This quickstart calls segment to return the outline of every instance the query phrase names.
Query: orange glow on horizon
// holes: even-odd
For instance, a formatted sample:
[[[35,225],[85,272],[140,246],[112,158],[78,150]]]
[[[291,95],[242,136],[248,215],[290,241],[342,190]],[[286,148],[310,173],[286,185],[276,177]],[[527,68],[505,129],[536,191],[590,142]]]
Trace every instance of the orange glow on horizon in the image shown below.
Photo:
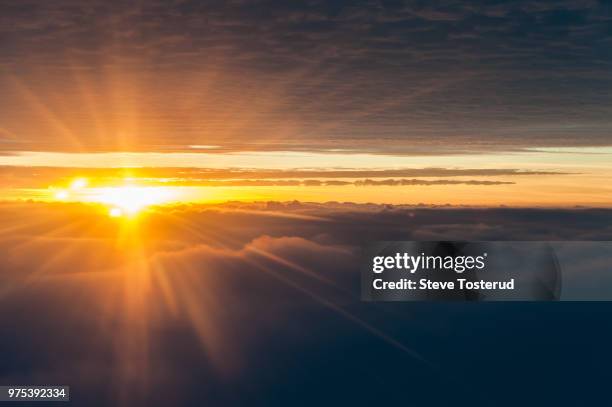
[[[77,190],[85,188],[88,184],[88,180],[85,178],[75,178],[77,179],[73,180],[70,186],[70,189],[75,190]]]
[[[113,207],[113,209],[119,209],[123,214],[134,215],[146,207],[152,205],[165,203],[170,201],[174,195],[169,188],[159,187],[120,186],[122,187],[94,188],[86,199],[87,201],[103,203]]]
[[[15,189],[15,199],[30,198],[34,200],[102,204],[108,209],[117,208],[121,210],[121,215],[111,217],[132,217],[148,207],[156,205],[201,203],[214,204],[232,201],[254,202],[258,201],[345,202],[382,204],[498,206],[502,205],[522,207],[534,206],[555,207],[569,207],[578,205],[597,207],[610,207],[609,195],[612,190],[603,180],[604,175],[585,173],[563,174],[480,176],[420,177],[414,184],[402,185],[350,183],[360,178],[340,178],[345,183],[331,184],[338,180],[323,177],[310,184],[299,178],[276,179],[264,173],[258,174],[228,171],[228,175],[224,175],[220,169],[213,174],[198,174],[190,178],[178,170],[173,174],[154,169],[130,170],[130,174],[113,170],[91,171],[80,169],[72,179],[62,176],[63,184],[43,188]],[[500,181],[500,184],[483,184],[473,183],[475,178],[484,181]],[[389,179],[372,177],[379,182]]]
[[[68,189],[62,189],[55,191],[53,196],[55,201],[65,201],[95,203],[103,204],[109,207],[109,217],[133,216],[137,214],[148,206],[167,203],[177,199],[175,191],[168,187],[143,186],[135,185],[128,185],[108,187],[88,187],[90,181],[85,178],[77,178],[72,180]]]

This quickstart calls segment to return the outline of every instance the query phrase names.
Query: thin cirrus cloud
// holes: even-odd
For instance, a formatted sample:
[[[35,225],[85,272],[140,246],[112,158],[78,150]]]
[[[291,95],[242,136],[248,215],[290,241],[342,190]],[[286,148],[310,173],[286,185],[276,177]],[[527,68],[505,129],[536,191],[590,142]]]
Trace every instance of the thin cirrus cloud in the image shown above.
[[[501,185],[515,183],[498,177],[562,176],[568,174],[560,171],[550,171],[507,169],[485,169],[417,168],[373,170],[367,169],[294,169],[290,170],[258,169],[169,168],[87,168],[53,167],[0,166],[0,185],[15,188],[45,188],[49,186],[61,187],[70,184],[75,178],[90,177],[89,185],[116,185],[128,181],[134,181],[141,185],[186,186],[342,186],[350,185],[361,186],[473,185]],[[467,177],[483,177],[496,179],[464,179]]]

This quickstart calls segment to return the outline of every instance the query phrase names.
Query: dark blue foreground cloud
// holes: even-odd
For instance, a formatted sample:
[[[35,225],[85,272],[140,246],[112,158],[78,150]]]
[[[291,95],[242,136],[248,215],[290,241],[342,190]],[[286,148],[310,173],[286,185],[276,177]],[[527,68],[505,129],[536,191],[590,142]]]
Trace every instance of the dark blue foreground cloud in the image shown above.
[[[140,233],[127,240],[125,227],[82,205],[6,204],[0,207],[3,230],[0,247],[3,282],[0,293],[0,322],[6,329],[0,337],[0,380],[4,383],[70,385],[74,404],[98,406],[301,405],[456,405],[499,406],[596,403],[606,396],[612,332],[608,327],[610,306],[603,304],[504,304],[364,303],[359,300],[359,252],[371,240],[416,239],[611,239],[611,210],[424,209],[370,205],[274,203],[265,205],[230,204],[219,207],[188,206],[162,210],[141,219]]]

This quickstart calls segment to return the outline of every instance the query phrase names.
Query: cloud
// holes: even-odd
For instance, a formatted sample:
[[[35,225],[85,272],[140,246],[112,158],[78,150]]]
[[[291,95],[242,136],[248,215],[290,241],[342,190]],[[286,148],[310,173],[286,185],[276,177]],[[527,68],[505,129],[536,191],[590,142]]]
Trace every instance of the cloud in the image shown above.
[[[468,366],[470,379],[446,386],[454,389],[452,400],[469,398],[459,391],[472,380],[485,380],[492,360],[515,372],[524,371],[524,362],[537,354],[529,353],[530,346],[555,339],[558,344],[585,345],[581,354],[601,360],[609,335],[601,330],[596,340],[585,337],[583,328],[594,327],[609,317],[609,312],[568,312],[568,307],[545,309],[535,304],[512,307],[452,307],[443,304],[365,304],[358,299],[362,247],[376,240],[441,239],[546,240],[611,239],[612,210],[502,209],[414,207],[349,203],[227,203],[222,205],[183,205],[157,209],[139,219],[137,229],[107,217],[100,208],[80,204],[0,204],[3,285],[0,287],[0,323],[11,330],[0,337],[3,383],[71,383],[73,403],[99,405],[198,405],[204,400],[212,404],[239,405],[246,401],[259,406],[292,399],[296,393],[313,402],[324,393],[328,397],[359,402],[364,396],[386,401],[400,401],[395,392],[381,394],[367,389],[357,394],[347,390],[357,383],[366,386],[372,375],[399,386],[407,380],[419,385],[411,397],[424,403],[451,401],[441,392],[431,392],[447,379],[445,371],[456,364]],[[528,343],[521,348],[530,358],[512,361],[491,350],[492,343],[504,347],[516,344],[514,333],[519,329],[529,329]],[[539,357],[557,361],[558,351],[537,346]],[[547,384],[557,386],[560,378],[536,375]],[[538,322],[525,326],[525,311]],[[304,378],[310,377],[308,390],[301,390]],[[488,349],[486,358],[474,356]],[[282,393],[290,386],[292,395]]]
[[[495,185],[514,184],[514,182],[502,181],[493,181],[471,180],[462,181],[454,180],[430,180],[408,179],[389,179],[378,181],[376,180],[366,179],[364,180],[355,181],[355,186],[400,186],[423,185],[460,185],[458,184],[467,185]]]
[[[91,182],[100,185],[114,185],[124,182],[125,178],[136,179],[140,185],[183,186],[336,186],[354,185],[358,186],[387,185],[405,186],[416,185],[496,185],[514,183],[506,180],[453,180],[452,177],[504,177],[548,175],[567,175],[563,172],[511,169],[488,169],[414,168],[378,170],[360,169],[339,170],[335,169],[292,169],[288,170],[272,169],[221,169],[199,168],[132,168],[128,170],[117,168],[31,167],[0,166],[0,181],[3,185],[15,188],[45,188],[49,186],[65,186],[70,184],[75,177],[91,177]],[[418,179],[405,177],[431,177],[447,179]]]
[[[388,179],[379,181],[370,179],[351,181],[343,181],[333,180],[329,181],[313,179],[301,180],[261,180],[254,179],[250,180],[226,180],[222,181],[216,180],[188,181],[182,180],[173,182],[172,185],[207,186],[302,186],[309,187],[332,186],[344,186],[348,185],[361,186],[414,186],[418,185],[422,186],[433,185],[494,185],[515,184],[515,182],[503,181],[471,180],[457,181],[459,180],[434,180],[412,179]]]
[[[66,0],[50,3],[36,2],[3,3],[0,21],[3,44],[0,62],[7,70],[0,83],[5,96],[0,115],[4,128],[18,137],[0,145],[5,151],[168,151],[202,143],[221,146],[220,151],[327,151],[339,148],[383,154],[447,154],[521,150],[532,147],[610,145],[610,100],[609,7],[601,2],[549,2],[515,1],[508,3],[474,2],[468,5],[450,1],[427,4],[396,2],[278,2],[172,2],[152,1],[135,5],[102,1],[76,2]]]

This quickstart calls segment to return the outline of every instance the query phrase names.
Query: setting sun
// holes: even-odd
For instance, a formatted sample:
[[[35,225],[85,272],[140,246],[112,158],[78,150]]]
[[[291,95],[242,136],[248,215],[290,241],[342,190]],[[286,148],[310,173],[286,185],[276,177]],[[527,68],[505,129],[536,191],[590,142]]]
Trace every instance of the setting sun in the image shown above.
[[[120,217],[123,215],[123,211],[120,208],[114,207],[109,210],[109,216],[112,217]]]
[[[109,213],[111,217],[118,217],[124,215],[133,215],[139,212],[144,208],[151,205],[164,203],[169,201],[172,197],[173,193],[168,188],[158,187],[122,186],[124,187],[94,188],[86,199],[89,201],[103,203],[112,207]]]
[[[69,188],[55,190],[53,195],[55,200],[60,201],[68,201],[94,203],[103,204],[109,207],[108,215],[112,217],[133,216],[148,206],[170,202],[176,199],[176,192],[169,187],[146,186],[130,185],[103,187],[92,187],[89,180],[85,178],[76,178],[70,182]],[[93,180],[94,185],[97,180]]]
[[[73,180],[70,186],[71,189],[74,190],[78,190],[84,188],[88,185],[88,180],[85,178],[78,178],[74,180]]]

